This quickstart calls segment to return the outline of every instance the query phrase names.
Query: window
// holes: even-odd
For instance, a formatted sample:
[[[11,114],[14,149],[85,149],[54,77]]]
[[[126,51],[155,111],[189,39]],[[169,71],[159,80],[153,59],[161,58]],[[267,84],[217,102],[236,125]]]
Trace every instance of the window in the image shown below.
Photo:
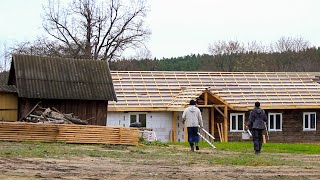
[[[230,132],[242,132],[244,129],[244,120],[245,114],[243,113],[231,113],[230,116]]]
[[[306,131],[315,131],[316,129],[316,113],[314,112],[304,112],[303,115],[303,130]]]
[[[268,130],[271,131],[282,131],[282,113],[268,113]]]
[[[143,113],[139,114],[130,114],[130,124],[135,122],[139,122],[141,123],[141,127],[146,127],[146,114],[142,114]]]

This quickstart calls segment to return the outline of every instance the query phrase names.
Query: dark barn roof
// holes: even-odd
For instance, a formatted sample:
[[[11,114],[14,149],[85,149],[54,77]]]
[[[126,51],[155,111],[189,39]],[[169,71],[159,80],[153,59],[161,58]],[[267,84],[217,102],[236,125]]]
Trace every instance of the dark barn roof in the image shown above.
[[[8,79],[9,73],[7,72],[0,72],[0,92],[4,92],[15,93],[16,91],[16,90],[15,86],[11,85],[8,85]]]
[[[10,71],[9,82],[14,83],[18,89],[18,97],[48,99],[62,99],[85,100],[117,100],[109,68],[107,62],[103,61],[91,60],[69,59],[49,57],[44,57],[27,55],[15,54],[13,58]]]

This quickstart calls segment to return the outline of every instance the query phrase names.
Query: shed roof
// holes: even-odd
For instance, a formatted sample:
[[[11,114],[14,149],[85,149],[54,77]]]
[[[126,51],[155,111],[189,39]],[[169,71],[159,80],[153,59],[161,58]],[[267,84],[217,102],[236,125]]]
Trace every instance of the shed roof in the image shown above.
[[[16,89],[15,86],[11,85],[8,85],[8,79],[9,73],[7,72],[0,72],[0,92],[3,92],[16,93]]]
[[[15,54],[11,65],[9,81],[15,83],[17,88],[19,97],[47,99],[64,99],[87,100],[116,100],[117,98],[115,93],[111,76],[107,61],[86,60],[58,58],[52,57],[44,57],[27,55]]]
[[[217,98],[226,103],[235,109],[251,109],[256,101],[261,102],[261,106],[265,108],[272,109],[320,108],[320,84],[316,82],[319,81],[319,73],[309,72],[210,72],[148,71],[111,71],[115,89],[118,97],[118,103],[112,102],[109,105],[109,111],[148,110],[162,110],[166,109],[177,110],[182,110],[188,103],[190,99],[194,99],[200,96],[203,92],[208,91]]]

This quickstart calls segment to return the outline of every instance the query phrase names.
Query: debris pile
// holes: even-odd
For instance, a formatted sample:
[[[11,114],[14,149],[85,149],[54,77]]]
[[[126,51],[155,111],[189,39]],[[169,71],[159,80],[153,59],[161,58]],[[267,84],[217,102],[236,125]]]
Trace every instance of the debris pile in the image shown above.
[[[22,118],[22,121],[35,123],[39,123],[58,124],[75,124],[86,125],[90,124],[87,122],[92,119],[94,118],[91,118],[87,120],[82,120],[72,114],[73,113],[68,114],[64,114],[60,112],[55,108],[54,107],[48,108],[43,108],[41,107],[37,104],[26,116]]]

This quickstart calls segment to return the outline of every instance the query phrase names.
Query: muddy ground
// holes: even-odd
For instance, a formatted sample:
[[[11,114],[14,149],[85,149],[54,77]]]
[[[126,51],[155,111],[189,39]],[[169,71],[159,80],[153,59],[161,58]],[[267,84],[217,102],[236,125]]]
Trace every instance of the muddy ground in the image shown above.
[[[0,157],[0,179],[320,179],[320,155],[290,154],[285,154],[263,153],[256,158],[267,158],[275,155],[281,160],[299,162],[291,164],[275,166],[263,165],[246,166],[240,165],[227,165],[204,163],[206,161],[202,158],[210,157],[217,158],[235,156],[241,156],[241,152],[232,152],[207,149],[203,149],[198,152],[188,152],[188,148],[180,147],[166,147],[166,149],[173,148],[174,151],[169,150],[170,153],[177,153],[171,158],[149,158],[153,156],[153,150],[148,149],[144,152],[139,150],[130,150],[130,146],[128,149],[115,150],[111,148],[103,149],[106,151],[121,152],[125,151],[134,153],[138,152],[142,155],[138,158],[129,156],[126,158],[114,156],[106,157],[98,157],[83,155],[76,155],[68,157],[31,158],[21,157]],[[80,148],[93,148],[90,146],[83,146]],[[189,156],[195,158],[190,161]]]

